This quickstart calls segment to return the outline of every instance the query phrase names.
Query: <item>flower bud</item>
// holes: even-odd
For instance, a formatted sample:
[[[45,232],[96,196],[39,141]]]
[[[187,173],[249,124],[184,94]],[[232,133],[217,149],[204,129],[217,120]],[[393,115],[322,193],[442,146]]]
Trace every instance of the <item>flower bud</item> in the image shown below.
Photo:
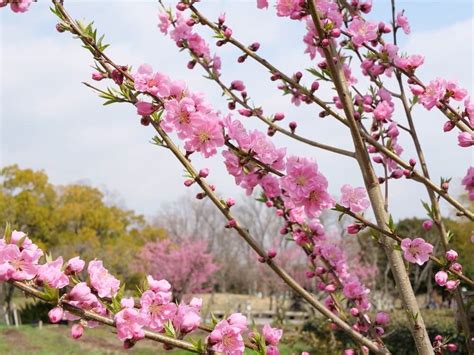
[[[247,60],[247,54],[243,54],[245,55],[239,56],[237,61],[239,62],[237,63],[241,63],[245,62],[246,58]]]
[[[185,3],[180,2],[180,4],[179,2],[176,6],[176,8],[178,11],[182,11],[186,10],[187,7]]]
[[[293,121],[289,123],[289,127],[292,133],[295,133],[295,131],[297,127],[297,123]]]
[[[58,323],[62,320],[64,312],[62,308],[60,307],[55,307],[48,312],[48,316],[51,323]]]
[[[458,346],[457,345],[453,343],[449,343],[448,345],[447,343],[447,350],[450,352],[456,352],[458,348]]]
[[[416,164],[416,160],[412,158],[409,160],[409,162],[410,166],[414,167]]]
[[[330,33],[331,37],[336,38],[340,37],[341,33],[341,30],[339,28],[335,28],[330,31]]]
[[[460,273],[462,272],[462,265],[458,263],[454,263],[450,266],[450,270]]]
[[[219,25],[221,25],[222,26],[225,22],[225,13],[223,13],[219,15],[218,20]]]
[[[184,181],[184,185],[187,187],[191,186],[191,185],[196,181],[192,179],[188,179]]]
[[[354,307],[350,309],[350,312],[352,316],[357,317],[359,314],[359,310],[356,308]]]
[[[448,250],[445,254],[445,257],[447,261],[452,262],[456,260],[458,256],[458,253],[456,251],[451,249],[452,250]]]
[[[319,266],[317,267],[316,267],[315,271],[317,275],[323,275],[326,271],[324,267]]]
[[[238,225],[237,224],[236,220],[232,219],[230,219],[226,225],[225,228],[234,228]]]
[[[72,338],[77,339],[78,339],[83,335],[84,329],[82,325],[83,324],[77,323],[79,324],[74,324],[71,328],[71,334]]]
[[[93,72],[91,76],[93,80],[98,81],[99,81],[105,78],[106,76],[103,74],[99,72]]]
[[[398,179],[404,176],[403,170],[401,169],[397,169],[392,172],[391,177],[395,179]]]
[[[234,206],[236,202],[235,199],[234,199],[230,197],[230,199],[229,197],[226,201],[226,206],[230,208],[230,207]]]
[[[444,132],[448,132],[452,130],[455,126],[455,124],[451,121],[447,121],[443,126],[443,130]]]
[[[206,178],[209,174],[209,170],[208,168],[204,168],[200,170],[199,173],[199,177],[204,178]]]
[[[228,27],[224,30],[224,35],[226,38],[230,38],[232,35],[232,29]]]
[[[269,200],[265,202],[266,206],[270,208],[274,206],[274,203],[270,200]]]
[[[358,233],[362,228],[362,225],[353,223],[347,226],[347,232],[350,234],[354,235]]]
[[[429,231],[432,227],[433,225],[433,221],[431,220],[425,220],[422,224],[422,226],[425,231]]]
[[[271,259],[273,259],[277,254],[277,253],[274,249],[270,249],[267,253],[267,256]]]
[[[448,281],[448,274],[444,271],[440,271],[435,274],[435,282],[440,286],[445,286],[447,281]]]
[[[278,112],[279,113],[275,113],[274,117],[274,121],[280,121],[284,119],[285,117],[284,113]]]
[[[306,278],[310,279],[314,277],[315,277],[315,273],[311,271],[306,271],[305,274]]]
[[[249,46],[249,48],[250,50],[255,52],[256,51],[260,48],[260,44],[257,42],[254,43]]]
[[[311,92],[313,92],[317,90],[318,90],[318,89],[320,85],[318,81],[314,81],[311,85]]]

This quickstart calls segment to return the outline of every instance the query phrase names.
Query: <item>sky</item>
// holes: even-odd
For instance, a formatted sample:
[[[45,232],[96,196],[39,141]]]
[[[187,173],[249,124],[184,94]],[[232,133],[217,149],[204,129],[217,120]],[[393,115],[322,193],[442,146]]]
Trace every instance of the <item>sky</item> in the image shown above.
[[[23,168],[44,169],[53,184],[86,183],[106,191],[116,203],[149,216],[154,215],[160,208],[186,194],[194,195],[198,190],[183,188],[183,170],[167,150],[151,145],[152,129],[141,126],[133,107],[121,105],[102,106],[102,100],[80,82],[90,81],[92,61],[88,54],[69,33],[59,34],[55,29],[55,16],[49,12],[49,1],[38,0],[26,14],[16,14],[2,8],[0,13],[0,166],[16,164]],[[192,91],[202,91],[212,106],[226,113],[226,102],[214,83],[203,78],[203,73],[197,68],[191,71],[185,68],[189,58],[185,52],[180,53],[174,43],[157,30],[157,1],[84,1],[65,1],[69,12],[77,19],[93,20],[100,33],[105,33],[109,56],[119,63],[136,67],[145,62],[174,79],[185,80]],[[418,75],[426,82],[437,77],[457,80],[473,94],[474,4],[471,0],[432,1],[428,0],[397,1],[399,9],[404,9],[411,23],[412,33],[409,37],[402,35],[400,46],[403,52],[425,55],[425,63]],[[305,48],[301,40],[305,31],[302,23],[276,17],[274,10],[256,10],[255,1],[204,1],[197,6],[208,18],[215,19],[223,11],[236,38],[248,44],[258,41],[262,44],[259,53],[285,72],[292,73],[315,65],[304,53]],[[287,97],[282,97],[261,67],[248,59],[243,65],[235,62],[240,53],[229,45],[217,49],[223,60],[223,79],[227,82],[237,79],[243,80],[254,103],[262,106],[266,114],[284,111],[289,121],[298,121],[298,132],[317,141],[350,149],[351,145],[348,132],[334,121],[317,117],[319,110],[314,106],[293,107]],[[472,150],[457,148],[456,133],[442,133],[443,117],[440,112],[415,109],[415,119],[434,181],[439,181],[440,176],[453,178],[452,191],[461,193],[460,181],[473,161]],[[328,178],[330,192],[337,196],[343,183],[362,186],[362,179],[355,161],[306,146],[277,135],[273,141],[279,146],[287,146],[288,154],[308,156],[316,160],[320,169]],[[390,208],[395,219],[424,214],[420,200],[427,200],[425,188],[414,182],[396,181],[390,184]],[[222,197],[243,197],[243,192],[226,173],[219,156],[211,160],[193,159],[196,167],[210,167],[209,181],[217,185],[217,190]],[[374,0],[373,19],[389,21],[390,16],[389,0]],[[407,160],[415,155],[407,139],[401,139],[406,149],[402,156]],[[317,93],[329,100],[334,95],[324,88]],[[248,128],[265,128],[258,122],[248,119]],[[198,31],[210,39],[210,32],[204,27]],[[405,122],[398,109],[394,119]],[[305,74],[303,80],[311,82],[310,74]]]

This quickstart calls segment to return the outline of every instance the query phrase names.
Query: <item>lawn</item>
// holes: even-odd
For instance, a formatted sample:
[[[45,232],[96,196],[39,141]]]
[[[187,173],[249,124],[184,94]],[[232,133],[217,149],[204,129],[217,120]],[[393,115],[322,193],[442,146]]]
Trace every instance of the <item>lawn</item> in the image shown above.
[[[100,327],[93,329],[86,329],[82,338],[76,341],[69,336],[70,328],[63,325],[47,325],[40,329],[35,326],[29,326],[25,325],[18,328],[0,326],[0,354],[78,354],[84,355],[115,354],[168,354],[179,355],[190,354],[189,352],[177,350],[169,351],[164,351],[159,343],[147,340],[143,340],[137,343],[134,348],[128,350],[124,350],[120,341],[116,338],[115,334],[111,334],[111,329],[106,327]],[[281,350],[281,354],[292,354],[291,350],[284,346]]]

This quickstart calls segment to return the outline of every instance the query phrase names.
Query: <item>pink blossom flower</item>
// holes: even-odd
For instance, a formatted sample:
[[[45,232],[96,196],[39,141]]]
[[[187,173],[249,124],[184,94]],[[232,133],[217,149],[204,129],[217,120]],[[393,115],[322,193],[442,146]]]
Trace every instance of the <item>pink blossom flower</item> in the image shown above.
[[[247,319],[243,314],[239,313],[232,313],[227,319],[228,322],[231,326],[239,328],[241,331],[245,331],[247,328]]]
[[[269,5],[268,2],[268,0],[257,0],[257,8],[260,9],[267,9]]]
[[[440,286],[445,286],[448,280],[448,274],[444,271],[440,271],[435,274],[435,279],[436,283]]]
[[[98,293],[99,297],[103,298],[106,297],[111,297],[115,296],[120,286],[120,281],[110,274],[108,270],[103,267],[102,261],[98,260],[94,260],[89,262],[88,269],[88,273],[90,278],[90,282],[92,286]]]
[[[306,213],[308,217],[312,218],[318,215],[323,209],[333,207],[334,201],[327,191],[328,184],[326,178],[318,172],[317,164],[305,158],[295,157],[289,157],[286,166],[287,175],[281,179],[280,183],[282,188],[286,191],[287,196],[284,201],[288,208],[300,207],[304,207]]]
[[[161,280],[156,280],[150,275],[147,276],[147,281],[150,289],[154,292],[167,292],[171,290],[171,285],[168,281],[163,279]]]
[[[431,110],[438,102],[440,100],[444,97],[445,93],[445,87],[446,83],[444,79],[438,78],[431,81],[426,87],[424,93],[419,95],[420,102],[426,109]]]
[[[457,101],[462,101],[467,95],[467,90],[464,89],[460,87],[456,81],[447,81],[446,83],[446,87],[447,95]]]
[[[464,185],[467,192],[468,192],[469,200],[474,201],[474,167],[469,167],[469,168],[466,175],[462,180],[462,185]]]
[[[40,249],[30,248],[20,250],[18,246],[14,244],[0,244],[0,281],[14,280],[18,281],[29,280],[33,279],[36,275],[38,270],[38,260],[43,254]]]
[[[13,12],[18,13],[22,13],[26,12],[29,8],[33,0],[19,0],[11,1],[3,0],[1,1],[0,2],[0,8],[10,3],[11,9]]]
[[[474,134],[472,134],[468,132],[463,132],[458,135],[458,145],[461,147],[469,147],[474,145]]]
[[[70,259],[66,264],[66,268],[65,273],[80,273],[83,269],[85,265],[85,261],[79,258],[81,257],[77,256],[75,257]]]
[[[390,317],[387,313],[383,312],[378,312],[375,317],[375,322],[380,325],[385,325],[389,323],[390,321]]]
[[[283,333],[283,329],[272,328],[269,324],[265,324],[262,330],[262,333],[266,344],[276,346],[279,342],[281,338]]]
[[[162,74],[158,73],[153,73],[153,70],[151,66],[147,64],[142,64],[138,69],[138,70],[133,76],[135,89],[141,92],[145,92],[149,93],[153,95],[168,96],[170,95],[170,82],[169,78]]]
[[[361,187],[354,188],[347,184],[346,184],[341,187],[341,192],[342,194],[340,204],[345,207],[350,209],[354,213],[362,212],[370,206],[370,202],[368,201],[365,188]]]
[[[266,354],[269,355],[278,355],[280,354],[279,349],[275,346],[271,345],[267,345],[269,346],[266,346]]]
[[[459,286],[460,282],[459,280],[448,280],[445,285],[446,289],[450,291],[454,290]]]
[[[143,101],[139,101],[135,103],[135,107],[137,108],[137,114],[141,116],[148,116],[154,113],[158,108],[151,103],[150,103]]]
[[[278,179],[277,178],[273,176],[268,174],[263,177],[260,181],[260,185],[261,185],[264,191],[267,198],[272,198],[280,196],[281,192],[279,185]]]
[[[386,122],[390,120],[394,111],[394,107],[387,101],[380,101],[377,105],[374,111],[373,110],[374,117],[377,121],[384,122]]]
[[[409,238],[404,238],[401,243],[401,249],[403,250],[405,259],[411,263],[415,263],[419,265],[423,265],[427,260],[428,262],[429,257],[433,250],[433,245],[424,241],[422,238],[416,238],[412,240]]]
[[[216,325],[214,329],[210,334],[208,338],[208,342],[211,346],[211,349],[217,352],[232,355],[238,355],[243,354],[245,349],[245,345],[241,334],[243,330],[238,322],[234,325],[228,320],[222,320]]]
[[[245,90],[245,86],[243,82],[240,80],[235,80],[231,82],[231,88],[232,90],[243,91]]]
[[[166,114],[162,122],[162,126],[168,133],[176,129],[178,133],[178,137],[182,139],[186,138],[190,135],[191,129],[191,116],[196,110],[196,104],[193,99],[189,97],[185,97],[178,101],[179,100],[174,99],[166,102],[165,105]]]
[[[38,280],[47,283],[49,287],[61,289],[69,284],[69,278],[61,270],[63,264],[63,260],[61,256],[56,259],[56,260],[40,266],[38,268]]]
[[[123,341],[127,340],[127,339],[135,341],[144,338],[144,334],[143,327],[147,325],[146,319],[137,309],[133,308],[124,308],[114,316],[117,332],[118,338]]]
[[[170,37],[177,43],[178,43],[182,40],[186,40],[191,34],[192,33],[192,29],[187,23],[188,19],[184,17],[181,13],[179,13],[175,16],[177,17],[176,22],[174,29],[170,32]]]
[[[198,34],[194,33],[189,36],[188,36],[187,40],[188,46],[192,51],[195,54],[199,57],[203,57],[207,60],[209,60],[210,56],[210,52],[209,47],[205,40]]]
[[[474,102],[471,102],[470,98],[468,97],[464,102],[465,107],[465,111],[470,121],[471,126],[474,127]]]
[[[396,24],[397,26],[402,28],[406,35],[410,34],[410,26],[407,18],[404,14],[404,12],[399,12],[396,17]]]
[[[164,12],[160,12],[158,16],[159,18],[159,24],[158,26],[160,30],[163,34],[167,34],[168,33],[168,29],[171,24],[168,13]]]
[[[366,21],[361,18],[357,17],[352,20],[349,26],[349,32],[352,36],[352,41],[357,47],[361,46],[366,43],[377,39],[378,35],[377,30],[378,32],[378,24],[371,22]]]
[[[91,310],[96,313],[100,315],[105,315],[107,311],[103,305],[98,299],[91,291],[91,290],[84,281],[74,286],[71,290],[67,295],[67,299],[69,303],[75,306],[85,310]],[[69,320],[76,320],[80,318],[68,312],[65,312],[65,318]],[[90,322],[87,325],[91,326],[95,324]]]
[[[224,138],[221,124],[217,116],[209,115],[198,115],[193,119],[193,123],[191,129],[190,138],[185,143],[185,149],[188,151],[199,151],[203,156],[207,158],[216,154],[217,152],[217,148],[224,145]]]
[[[189,305],[182,303],[178,306],[176,314],[173,320],[173,326],[183,334],[189,333],[195,330],[200,325],[201,319],[199,312],[202,304],[202,299],[193,298]]]
[[[424,57],[420,55],[413,55],[409,56],[395,57],[394,62],[395,66],[402,69],[412,72],[413,71],[419,67],[424,63]]]
[[[277,16],[284,17],[289,17],[293,19],[297,19],[301,18],[302,8],[302,6],[304,2],[303,0],[277,0],[276,8],[277,10]]]
[[[165,292],[161,291],[155,292],[147,289],[142,295],[140,299],[141,309],[141,313],[147,321],[147,326],[154,330],[159,331],[163,330],[165,324],[168,320],[172,320],[176,312],[177,308],[176,304],[171,303],[171,292]]]
[[[71,335],[73,339],[78,339],[83,335],[84,331],[84,327],[79,323],[75,324],[71,327]]]
[[[386,131],[386,133],[389,137],[393,139],[399,136],[399,131],[396,123],[395,122],[391,122]]]
[[[62,308],[60,307],[55,307],[49,311],[48,314],[49,319],[51,323],[56,323],[60,322],[63,318],[64,312]]]

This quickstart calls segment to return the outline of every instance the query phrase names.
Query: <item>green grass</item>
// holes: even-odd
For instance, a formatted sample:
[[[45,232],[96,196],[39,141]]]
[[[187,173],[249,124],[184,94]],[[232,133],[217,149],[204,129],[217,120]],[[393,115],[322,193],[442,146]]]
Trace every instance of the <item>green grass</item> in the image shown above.
[[[163,350],[161,344],[147,340],[140,341],[133,349],[125,351],[122,347],[122,344],[110,330],[104,327],[92,329],[86,329],[82,338],[78,340],[72,339],[69,334],[70,328],[65,326],[56,326],[46,325],[41,329],[31,326],[22,326],[18,328],[10,327],[0,327],[0,354],[57,354],[74,354],[89,355],[130,353],[143,355],[152,354],[161,354],[170,353]],[[185,351],[174,350],[173,355],[190,354]]]
[[[25,325],[18,328],[12,327],[0,326],[0,354],[13,354],[17,355],[36,354],[52,355],[56,354],[81,355],[122,354],[135,354],[139,355],[164,354],[180,355],[191,354],[188,352],[180,350],[167,351],[163,350],[161,344],[147,340],[141,340],[131,349],[125,351],[122,347],[122,342],[117,339],[116,335],[111,333],[111,329],[103,326],[92,329],[85,329],[84,335],[79,340],[75,340],[70,337],[70,327],[62,325],[46,325],[41,329],[35,326],[29,326]],[[295,352],[283,344],[280,348],[282,355],[288,355]],[[256,353],[249,350],[248,355]]]

